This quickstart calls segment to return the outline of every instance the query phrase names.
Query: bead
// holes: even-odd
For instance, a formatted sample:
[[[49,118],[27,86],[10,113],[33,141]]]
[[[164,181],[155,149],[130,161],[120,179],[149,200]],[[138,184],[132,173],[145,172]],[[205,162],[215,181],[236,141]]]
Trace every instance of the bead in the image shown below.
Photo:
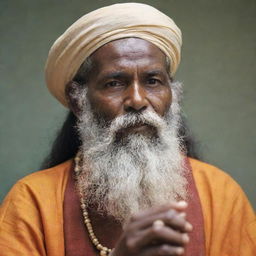
[[[88,227],[87,225],[87,228],[90,234],[91,232],[94,236],[94,233],[92,227]]]
[[[86,223],[90,223],[90,219],[87,218],[83,221]]]
[[[87,227],[89,231],[89,233],[90,233],[94,234],[93,230],[91,226],[89,228],[87,225]]]
[[[86,205],[83,203],[81,203],[81,208],[84,209],[86,208]]]
[[[88,227],[87,225],[87,228],[89,232],[90,233],[94,234],[92,227]]]
[[[98,250],[102,250],[103,246],[100,244],[98,244],[97,247]]]
[[[76,164],[77,163],[80,162],[80,157],[76,156],[75,159]]]
[[[97,238],[93,238],[93,243],[98,243],[99,242]]]
[[[106,256],[107,254],[107,252],[102,250],[101,252],[100,250],[100,256]]]

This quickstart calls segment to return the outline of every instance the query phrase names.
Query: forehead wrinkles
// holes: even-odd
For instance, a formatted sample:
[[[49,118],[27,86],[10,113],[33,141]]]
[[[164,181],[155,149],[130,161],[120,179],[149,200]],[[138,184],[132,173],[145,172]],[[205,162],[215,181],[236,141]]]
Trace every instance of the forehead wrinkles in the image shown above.
[[[142,75],[146,75],[153,72],[158,73],[164,74],[165,68],[164,70],[165,66],[164,65],[160,65],[157,63],[146,58],[144,59],[134,60],[121,59],[120,61],[112,62],[111,65],[108,65],[99,69],[97,75],[99,77],[110,77],[110,79],[112,75],[117,75],[121,76],[125,74],[134,73],[134,72]]]
[[[108,67],[113,65],[119,67],[119,66],[130,65],[135,61],[139,64],[143,64],[147,65],[155,63],[158,63],[162,65],[165,64],[165,56],[162,51],[152,44],[144,40],[135,38],[129,38],[127,39],[118,40],[107,44],[98,49],[96,52],[91,55],[92,60],[94,63],[97,70]]]

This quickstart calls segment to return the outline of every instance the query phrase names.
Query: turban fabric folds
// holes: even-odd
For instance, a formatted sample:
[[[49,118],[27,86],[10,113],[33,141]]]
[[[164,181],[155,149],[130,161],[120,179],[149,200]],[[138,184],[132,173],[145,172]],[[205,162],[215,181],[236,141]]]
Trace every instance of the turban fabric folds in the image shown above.
[[[84,15],[68,28],[55,42],[51,48],[47,60],[45,69],[46,83],[51,93],[66,107],[67,103],[65,96],[65,85],[72,80],[81,65],[85,60],[89,56],[96,50],[105,44],[114,40],[131,37],[137,37],[149,41],[161,49],[170,61],[170,74],[173,75],[176,71],[180,61],[180,54],[182,41],[181,36],[181,32],[172,19],[156,9],[148,5],[136,3],[125,3],[121,4],[116,4],[101,8]]]

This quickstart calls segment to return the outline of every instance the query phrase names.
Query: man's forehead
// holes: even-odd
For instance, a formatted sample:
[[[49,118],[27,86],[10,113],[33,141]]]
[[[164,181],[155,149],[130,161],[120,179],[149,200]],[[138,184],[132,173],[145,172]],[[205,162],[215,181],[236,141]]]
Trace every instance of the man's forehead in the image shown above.
[[[149,55],[150,56],[160,55],[165,56],[163,52],[156,46],[150,42],[146,40],[138,38],[130,37],[132,38],[127,38],[115,40],[108,43],[104,45],[95,51],[91,56],[93,57],[98,55],[105,54],[106,56],[115,54],[114,55],[115,57],[124,56],[127,54],[131,55],[133,53],[138,55],[139,56]]]
[[[148,65],[155,66],[151,69],[161,69],[163,65],[165,65],[166,56],[160,49],[151,43],[145,40],[137,38],[126,38],[124,39],[116,40],[104,45],[92,54],[90,58],[92,60],[92,64],[97,66],[99,68],[106,68],[111,70],[111,67],[115,67],[120,69],[125,68],[129,65],[129,66],[136,65]]]

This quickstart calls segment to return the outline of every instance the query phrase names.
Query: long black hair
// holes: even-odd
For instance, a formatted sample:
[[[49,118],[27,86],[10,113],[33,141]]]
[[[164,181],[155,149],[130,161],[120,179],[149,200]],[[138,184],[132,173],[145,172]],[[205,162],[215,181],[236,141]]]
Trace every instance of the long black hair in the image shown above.
[[[58,132],[51,149],[49,154],[42,163],[41,168],[44,169],[52,167],[61,163],[69,159],[74,157],[79,149],[81,142],[78,135],[76,127],[77,117],[70,111],[67,115],[66,119],[63,124],[61,128]],[[179,132],[179,136],[181,137],[183,146],[184,147],[188,157],[191,157],[196,159],[200,159],[198,148],[198,142],[194,138],[188,126],[186,119],[182,115],[181,122]]]

